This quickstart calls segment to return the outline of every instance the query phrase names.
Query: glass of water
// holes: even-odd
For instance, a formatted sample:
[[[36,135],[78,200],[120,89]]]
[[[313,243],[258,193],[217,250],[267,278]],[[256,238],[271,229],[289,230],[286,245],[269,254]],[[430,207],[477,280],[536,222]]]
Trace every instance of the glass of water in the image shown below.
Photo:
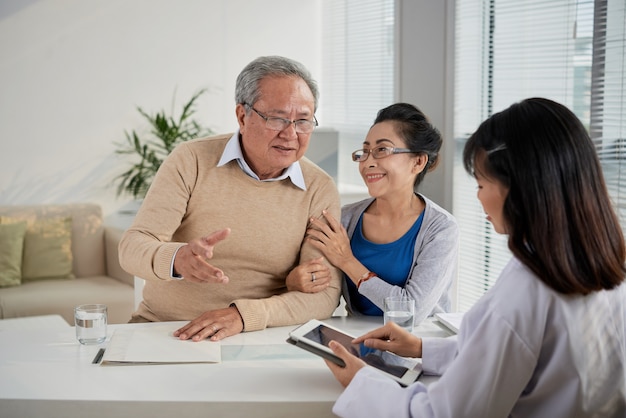
[[[101,343],[105,341],[107,333],[107,306],[103,304],[87,304],[74,307],[76,337],[80,343],[85,345]]]
[[[410,332],[413,331],[414,314],[415,304],[413,299],[403,296],[391,296],[384,299],[384,323],[390,322],[394,322]]]

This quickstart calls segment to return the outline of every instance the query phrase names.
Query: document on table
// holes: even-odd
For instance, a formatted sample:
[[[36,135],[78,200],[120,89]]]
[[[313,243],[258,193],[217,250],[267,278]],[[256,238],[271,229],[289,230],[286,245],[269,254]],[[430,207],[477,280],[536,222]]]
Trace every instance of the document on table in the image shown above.
[[[458,312],[452,313],[437,313],[434,315],[436,319],[446,327],[457,334],[459,331],[464,313]]]
[[[159,364],[190,363],[221,363],[221,343],[208,340],[204,340],[196,342],[189,340],[180,340],[173,336],[173,332],[181,326],[177,324],[164,324],[116,329],[111,338],[102,359],[101,365]]]

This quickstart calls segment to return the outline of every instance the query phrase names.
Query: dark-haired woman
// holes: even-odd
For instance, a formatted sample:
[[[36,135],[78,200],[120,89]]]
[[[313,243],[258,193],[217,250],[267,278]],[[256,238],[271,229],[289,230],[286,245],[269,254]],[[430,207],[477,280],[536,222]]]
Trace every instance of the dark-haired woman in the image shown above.
[[[344,369],[327,362],[329,367],[346,389],[332,410],[341,417],[564,417],[626,417],[626,288],[624,284],[626,251],[623,234],[608,194],[594,146],[582,124],[566,107],[546,99],[534,98],[520,102],[486,120],[468,140],[463,155],[466,170],[477,178],[479,200],[496,231],[508,235],[508,245],[514,256],[502,272],[495,285],[466,313],[457,339],[421,339],[390,323],[355,340],[369,346],[392,351],[405,356],[422,357],[424,371],[442,376],[428,387],[418,382],[405,389],[378,374],[336,343],[330,346],[348,364]]]
[[[439,132],[419,109],[408,103],[397,103],[380,110],[363,143],[363,148],[352,153],[352,160],[359,163],[359,170],[371,197],[362,201],[342,207],[341,224],[329,214],[324,214],[328,223],[313,218],[308,233],[311,244],[320,249],[328,261],[345,273],[342,290],[348,314],[382,316],[383,301],[386,296],[407,296],[415,300],[414,324],[418,323],[428,316],[438,312],[448,312],[451,307],[449,290],[457,275],[459,231],[456,221],[447,211],[416,191],[424,176],[437,165],[442,139]],[[309,277],[304,273],[300,283],[291,284],[299,289],[306,288]]]

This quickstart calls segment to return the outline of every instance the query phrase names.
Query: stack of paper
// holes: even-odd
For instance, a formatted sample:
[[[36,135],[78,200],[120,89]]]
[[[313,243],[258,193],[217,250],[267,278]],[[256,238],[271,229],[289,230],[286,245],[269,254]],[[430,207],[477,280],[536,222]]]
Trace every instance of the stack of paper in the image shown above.
[[[458,333],[461,325],[462,320],[464,313],[460,312],[456,312],[452,313],[437,313],[433,316],[441,323],[447,328],[456,333]]]
[[[181,326],[173,323],[160,325],[141,327],[135,327],[128,329],[116,329],[113,334],[102,359],[101,365],[142,364],[201,363],[219,363],[221,359],[221,342],[213,342],[207,339],[201,341],[181,340],[173,336],[173,332]]]

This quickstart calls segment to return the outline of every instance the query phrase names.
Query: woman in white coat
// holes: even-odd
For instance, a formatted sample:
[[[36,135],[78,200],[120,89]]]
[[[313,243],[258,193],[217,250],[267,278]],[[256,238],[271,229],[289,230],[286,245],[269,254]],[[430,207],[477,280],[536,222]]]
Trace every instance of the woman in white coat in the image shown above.
[[[391,351],[404,356],[421,357],[425,372],[442,376],[428,387],[419,382],[404,388],[370,368],[338,344],[331,343],[332,350],[346,362],[345,369],[327,361],[329,368],[346,388],[332,410],[341,417],[622,417],[626,416],[626,288],[624,284],[626,249],[618,218],[612,206],[594,146],[582,123],[565,107],[548,99],[534,98],[517,103],[486,120],[468,140],[463,155],[466,170],[477,178],[479,199],[496,232],[508,235],[508,246],[513,256],[495,284],[465,315],[457,338],[436,339],[419,338],[390,323],[354,340],[368,346]]]

